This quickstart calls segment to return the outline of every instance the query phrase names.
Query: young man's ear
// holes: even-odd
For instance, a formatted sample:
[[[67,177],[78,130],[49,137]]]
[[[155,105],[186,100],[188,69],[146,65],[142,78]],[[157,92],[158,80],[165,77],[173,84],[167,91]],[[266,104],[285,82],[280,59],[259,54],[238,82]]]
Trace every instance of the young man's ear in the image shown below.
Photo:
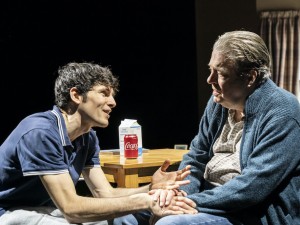
[[[81,101],[82,96],[78,94],[78,89],[76,87],[72,87],[69,92],[70,93],[70,97],[73,102],[77,104],[79,104]]]

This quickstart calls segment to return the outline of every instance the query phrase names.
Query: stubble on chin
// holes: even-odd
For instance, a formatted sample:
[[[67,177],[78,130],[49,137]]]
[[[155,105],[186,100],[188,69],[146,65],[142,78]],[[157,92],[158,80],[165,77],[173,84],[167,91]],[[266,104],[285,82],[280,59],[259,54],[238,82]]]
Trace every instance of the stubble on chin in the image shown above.
[[[221,103],[223,98],[222,97],[221,95],[216,95],[218,96],[214,96],[213,100],[215,101],[213,102],[220,104]]]

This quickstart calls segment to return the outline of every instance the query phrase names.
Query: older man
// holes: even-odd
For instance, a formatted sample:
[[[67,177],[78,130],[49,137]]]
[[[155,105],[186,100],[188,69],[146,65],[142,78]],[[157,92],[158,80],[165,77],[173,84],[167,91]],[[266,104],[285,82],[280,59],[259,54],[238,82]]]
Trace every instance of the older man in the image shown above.
[[[271,74],[270,68],[271,62],[268,50],[263,40],[257,34],[246,31],[233,31],[221,35],[214,44],[209,66],[210,74],[206,82],[212,86],[212,96],[208,103],[200,123],[199,132],[192,141],[189,153],[185,155],[180,168],[191,165],[191,173],[187,178],[192,182],[187,186],[180,188],[182,193],[187,193],[187,197],[195,202],[197,206],[198,213],[194,215],[178,215],[162,217],[155,225],[178,225],[187,224],[228,225],[233,224],[256,225],[293,225],[300,224],[300,129],[300,110],[299,103],[295,96],[275,85],[273,81],[269,78]]]

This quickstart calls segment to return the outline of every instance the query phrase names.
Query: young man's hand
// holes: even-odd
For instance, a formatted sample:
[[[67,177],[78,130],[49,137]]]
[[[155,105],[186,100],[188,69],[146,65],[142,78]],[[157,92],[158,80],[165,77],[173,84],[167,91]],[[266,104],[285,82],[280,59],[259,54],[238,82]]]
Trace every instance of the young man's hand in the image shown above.
[[[174,196],[183,196],[183,197],[187,196],[187,193],[181,190],[175,189],[167,190],[169,189],[152,189],[152,190],[148,192],[152,197],[154,201],[159,202],[160,207],[167,206],[169,205],[171,201]]]
[[[151,207],[150,205],[150,209],[156,218],[158,218],[169,215],[188,214],[195,214],[199,212],[195,209],[196,205],[192,200],[182,196],[174,196],[168,206],[165,206],[161,207],[158,202],[153,201]]]

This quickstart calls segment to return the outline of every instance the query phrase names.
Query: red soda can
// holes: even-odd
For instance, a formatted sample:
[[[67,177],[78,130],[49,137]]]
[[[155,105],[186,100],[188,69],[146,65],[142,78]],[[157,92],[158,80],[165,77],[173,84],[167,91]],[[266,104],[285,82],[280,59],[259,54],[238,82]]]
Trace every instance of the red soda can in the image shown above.
[[[137,158],[138,156],[138,139],[136,134],[129,134],[124,136],[124,154],[125,158]]]

